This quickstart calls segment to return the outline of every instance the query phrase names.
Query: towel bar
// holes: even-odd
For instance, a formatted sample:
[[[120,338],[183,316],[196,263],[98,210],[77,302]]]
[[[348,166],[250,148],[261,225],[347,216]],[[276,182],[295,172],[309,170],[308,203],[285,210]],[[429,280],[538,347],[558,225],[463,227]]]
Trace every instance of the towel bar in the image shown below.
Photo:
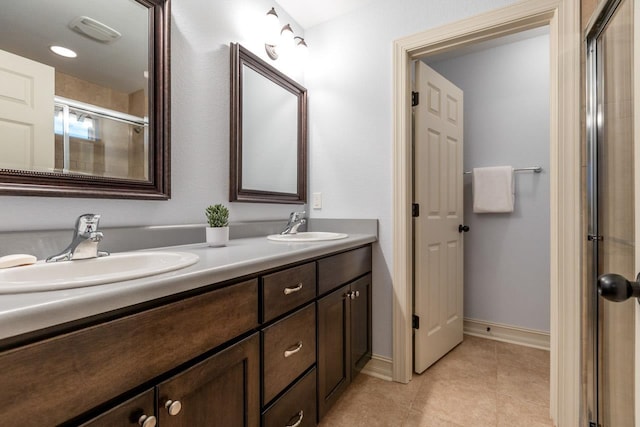
[[[536,166],[534,167],[514,168],[515,173],[516,172],[525,171],[532,171],[535,173],[541,173],[542,169],[543,170],[541,166]],[[471,171],[465,171],[464,173],[465,175],[470,174],[473,172]]]

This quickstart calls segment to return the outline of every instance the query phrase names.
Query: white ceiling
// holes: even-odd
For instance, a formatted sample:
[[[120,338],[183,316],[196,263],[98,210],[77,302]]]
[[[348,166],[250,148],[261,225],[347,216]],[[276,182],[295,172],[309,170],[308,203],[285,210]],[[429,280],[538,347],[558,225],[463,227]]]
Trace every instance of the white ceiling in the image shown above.
[[[374,0],[324,0],[320,1],[316,0],[278,0],[277,3],[299,24],[305,29],[307,29],[357,9]]]

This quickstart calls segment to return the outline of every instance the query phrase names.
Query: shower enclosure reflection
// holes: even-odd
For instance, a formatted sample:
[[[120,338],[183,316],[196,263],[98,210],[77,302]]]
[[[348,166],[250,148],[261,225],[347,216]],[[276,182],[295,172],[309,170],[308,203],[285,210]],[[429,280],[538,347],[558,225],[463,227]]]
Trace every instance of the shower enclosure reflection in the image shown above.
[[[112,111],[62,98],[56,96],[54,120],[54,171],[59,172],[138,180],[148,180],[148,118]],[[144,103],[139,106],[144,109]]]

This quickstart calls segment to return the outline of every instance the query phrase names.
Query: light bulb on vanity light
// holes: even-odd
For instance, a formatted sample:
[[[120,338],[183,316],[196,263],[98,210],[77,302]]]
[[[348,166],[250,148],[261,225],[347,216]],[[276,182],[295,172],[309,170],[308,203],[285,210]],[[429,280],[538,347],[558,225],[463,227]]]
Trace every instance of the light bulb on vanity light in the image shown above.
[[[267,12],[264,22],[264,26],[265,42],[268,45],[275,46],[279,43],[281,28],[278,15],[273,7]]]
[[[304,38],[297,36],[294,37],[296,55],[300,57],[302,61],[306,61],[306,60],[308,56],[308,47],[304,39]]]

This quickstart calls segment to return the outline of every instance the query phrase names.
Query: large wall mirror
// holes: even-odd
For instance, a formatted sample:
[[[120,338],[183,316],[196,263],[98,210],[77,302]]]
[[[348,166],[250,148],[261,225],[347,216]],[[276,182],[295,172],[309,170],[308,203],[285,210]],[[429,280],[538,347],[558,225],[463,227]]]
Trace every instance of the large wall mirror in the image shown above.
[[[307,142],[307,94],[306,89],[238,44],[231,44],[231,128],[230,201],[248,202],[306,204]]]
[[[0,15],[0,194],[51,196],[168,199],[170,195],[169,112],[169,0],[30,0],[4,2]]]

